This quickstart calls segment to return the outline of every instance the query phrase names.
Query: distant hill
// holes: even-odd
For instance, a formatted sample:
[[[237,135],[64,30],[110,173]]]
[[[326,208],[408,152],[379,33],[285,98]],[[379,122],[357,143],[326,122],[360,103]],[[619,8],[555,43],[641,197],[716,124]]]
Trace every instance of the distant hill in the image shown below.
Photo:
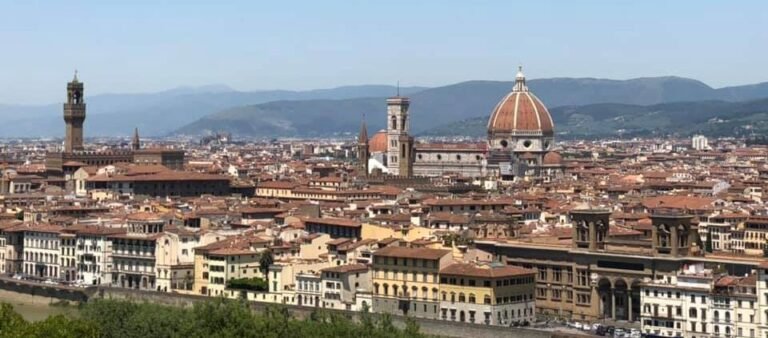
[[[246,92],[235,91],[223,84],[199,87],[182,87],[156,93],[134,94],[105,94],[86,97],[88,116],[85,123],[85,136],[128,136],[136,126],[144,136],[161,136],[171,134],[199,135],[212,131],[230,131],[241,136],[325,136],[357,131],[362,114],[366,114],[371,130],[384,128],[385,98],[397,92],[395,86],[379,85],[363,85],[304,91],[270,90]],[[768,97],[768,83],[714,89],[697,80],[675,77],[656,77],[625,80],[613,80],[586,78],[558,78],[529,80],[527,85],[552,109],[565,106],[575,107],[601,103],[613,103],[643,106],[682,101],[698,101],[713,100],[740,102]],[[400,88],[402,94],[412,98],[412,128],[415,133],[425,132],[441,125],[487,115],[501,97],[511,89],[513,82],[495,81],[470,81],[434,88],[410,87]],[[0,105],[0,137],[47,136],[63,136],[62,103],[36,106]],[[316,123],[306,124],[314,118]]]
[[[141,135],[154,136],[162,136],[203,116],[234,107],[283,100],[347,99],[352,98],[394,95],[397,91],[396,86],[382,85],[364,85],[302,91],[272,90],[247,92],[240,92],[223,85],[213,85],[200,87],[181,87],[156,93],[134,94],[105,94],[86,97],[87,115],[85,126],[85,136],[131,135],[134,127],[139,127]],[[0,118],[5,122],[0,125],[0,137],[47,136],[63,136],[64,129],[61,103],[40,106],[0,105]],[[400,92],[406,95],[426,89],[422,87],[401,87]],[[86,82],[86,94],[88,91],[88,83]],[[64,86],[62,86],[62,97],[64,94]]]
[[[610,103],[560,107],[550,109],[558,136],[568,138],[582,138],[648,135],[661,135],[674,134],[686,136],[697,133],[713,136],[764,134],[768,131],[768,98],[745,102],[705,101],[667,103],[647,106]],[[461,136],[484,137],[487,132],[487,123],[488,115],[445,124],[424,132],[422,136]]]
[[[177,130],[176,134],[195,135],[224,130],[232,132],[236,135],[256,137],[295,136],[324,136],[356,132],[361,116],[365,113],[368,125],[373,131],[384,128],[386,109],[383,97],[364,99],[308,101],[303,102],[283,101],[252,105],[230,109],[206,116]],[[738,101],[768,97],[768,83],[755,85],[714,89],[699,81],[676,77],[657,77],[626,80],[612,80],[585,78],[578,79],[568,78],[536,79],[528,81],[528,86],[550,109],[607,103],[614,104],[605,106],[603,114],[619,113],[642,106],[676,102],[693,102],[709,100]],[[500,99],[512,88],[513,82],[493,81],[469,81],[451,85],[423,90],[411,94],[411,127],[414,133],[445,134],[434,129],[447,124],[455,134],[471,126],[463,123],[478,123],[471,118],[487,116]],[[306,124],[313,119],[321,123]]]

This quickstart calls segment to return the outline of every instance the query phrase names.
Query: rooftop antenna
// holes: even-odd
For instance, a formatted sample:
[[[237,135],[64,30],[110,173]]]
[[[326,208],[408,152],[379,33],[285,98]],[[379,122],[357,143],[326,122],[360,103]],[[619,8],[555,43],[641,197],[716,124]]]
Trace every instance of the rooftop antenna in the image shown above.
[[[397,97],[400,97],[400,88],[399,79],[397,82]]]

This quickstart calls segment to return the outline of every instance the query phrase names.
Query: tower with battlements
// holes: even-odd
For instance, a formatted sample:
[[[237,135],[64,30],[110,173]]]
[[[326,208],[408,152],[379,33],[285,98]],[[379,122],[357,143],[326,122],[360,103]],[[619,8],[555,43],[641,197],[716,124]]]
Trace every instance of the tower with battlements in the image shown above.
[[[67,84],[67,100],[63,107],[64,119],[66,125],[65,130],[65,136],[64,153],[71,153],[75,151],[83,150],[83,125],[86,115],[86,106],[84,100],[84,88],[83,83],[78,80],[76,71],[73,80]]]

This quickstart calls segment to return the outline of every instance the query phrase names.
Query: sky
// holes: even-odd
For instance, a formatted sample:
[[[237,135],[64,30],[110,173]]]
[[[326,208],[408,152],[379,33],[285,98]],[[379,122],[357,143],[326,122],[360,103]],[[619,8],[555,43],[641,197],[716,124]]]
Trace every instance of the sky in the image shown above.
[[[378,1],[338,0],[306,1],[198,0],[68,1],[0,0],[0,104],[39,104],[59,102],[64,100],[66,82],[72,78],[75,68],[86,85],[86,94],[154,92],[182,86],[224,84],[238,90],[286,89],[299,90],[362,84],[394,84],[398,81],[404,86],[437,86],[470,80],[512,80],[520,64],[529,78],[586,77],[619,79],[673,75],[698,79],[714,87],[748,84],[768,81],[768,1],[661,0],[623,1],[550,1],[396,0]]]

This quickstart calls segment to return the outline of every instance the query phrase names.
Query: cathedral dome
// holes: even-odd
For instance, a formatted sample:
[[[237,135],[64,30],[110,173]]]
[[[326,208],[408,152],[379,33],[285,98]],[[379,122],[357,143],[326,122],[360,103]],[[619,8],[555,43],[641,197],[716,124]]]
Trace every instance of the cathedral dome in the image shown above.
[[[558,153],[554,151],[548,151],[543,158],[543,165],[556,166],[562,165],[563,160],[561,155]]]
[[[369,152],[372,153],[382,152],[386,152],[388,148],[388,141],[387,134],[383,129],[375,134],[369,141]]]
[[[504,134],[540,136],[553,136],[554,132],[554,125],[550,114],[544,104],[532,93],[528,89],[525,83],[525,77],[520,69],[516,77],[516,82],[513,90],[504,97],[497,105],[492,112],[488,124],[488,131],[490,135]]]

